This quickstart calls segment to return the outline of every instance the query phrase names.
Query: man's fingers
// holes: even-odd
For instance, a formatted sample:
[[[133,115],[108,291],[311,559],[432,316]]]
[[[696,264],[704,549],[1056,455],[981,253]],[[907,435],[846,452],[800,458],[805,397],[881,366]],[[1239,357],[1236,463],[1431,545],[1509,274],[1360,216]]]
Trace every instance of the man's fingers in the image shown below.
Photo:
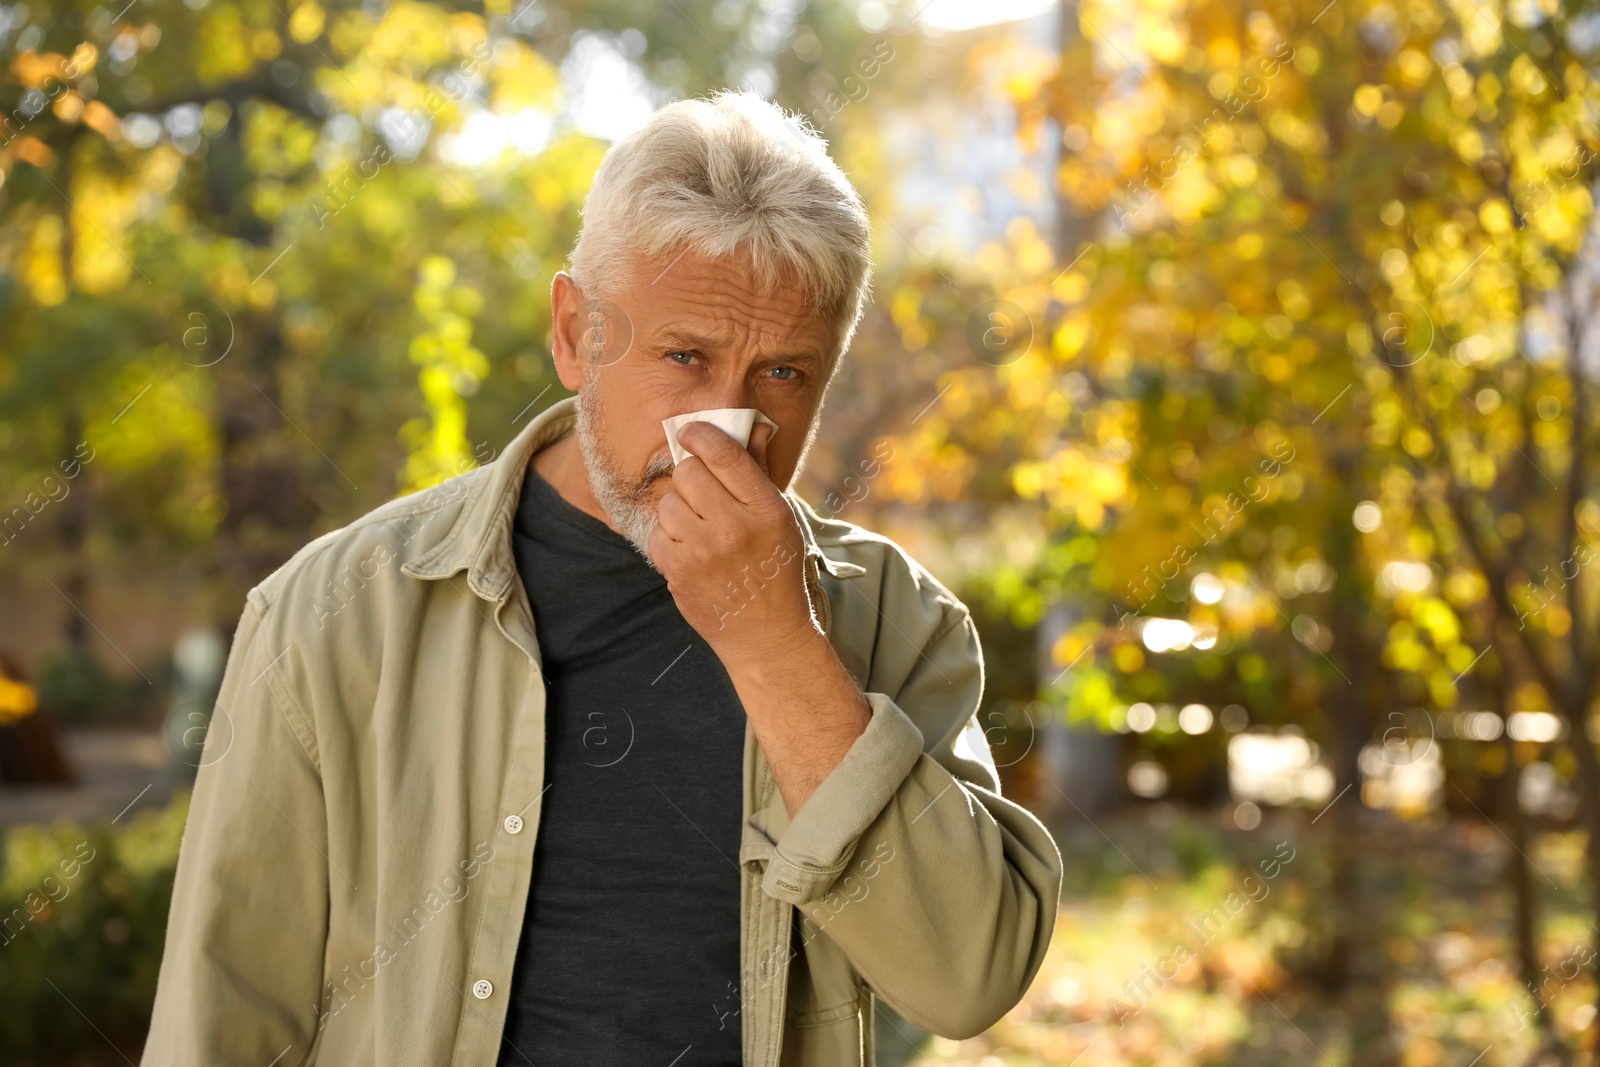
[[[672,478],[673,491],[679,494],[690,509],[699,517],[713,516],[736,504],[738,500],[700,457],[691,454],[675,466]]]
[[[690,422],[678,430],[678,443],[693,455],[697,455],[709,464],[720,460],[722,464],[732,463],[736,453],[744,451],[732,437],[715,425],[705,422]]]
[[[705,423],[690,423],[678,431],[678,442],[692,454],[701,459],[727,491],[747,505],[757,504],[776,489],[754,456],[718,427]]]
[[[750,438],[748,450],[763,473],[770,481],[770,475],[768,457],[768,449],[772,438],[776,431],[774,428],[763,423],[758,423],[753,427]]]
[[[671,563],[671,556],[676,544],[658,522],[652,529],[647,539],[647,548],[649,557],[664,575],[673,569]]]
[[[663,495],[657,506],[658,528],[663,529],[672,540],[680,542],[686,540],[689,530],[701,518],[678,491],[674,490]]]

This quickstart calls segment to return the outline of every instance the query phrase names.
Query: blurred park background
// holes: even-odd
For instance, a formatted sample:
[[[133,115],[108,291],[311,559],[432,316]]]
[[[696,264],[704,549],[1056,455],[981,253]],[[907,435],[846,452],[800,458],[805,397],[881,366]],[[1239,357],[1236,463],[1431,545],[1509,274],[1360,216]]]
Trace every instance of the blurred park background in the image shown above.
[[[802,492],[818,509],[896,537],[981,618],[990,678],[982,718],[1008,789],[1055,827],[1068,867],[1058,936],[1026,1000],[988,1035],[948,1042],[879,1014],[879,1062],[894,1065],[1482,1065],[1595,1063],[1600,1021],[1600,722],[1594,713],[1600,619],[1597,379],[1600,15],[1564,0],[491,0],[483,5],[403,0],[22,0],[0,8],[0,1039],[5,1064],[113,1064],[137,1060],[155,982],[186,797],[242,594],[304,543],[385,501],[491,459],[528,419],[562,395],[547,352],[549,282],[573,244],[583,195],[604,149],[662,102],[727,86],[754,88],[807,118],[863,193],[875,222],[875,300],[832,390]]]

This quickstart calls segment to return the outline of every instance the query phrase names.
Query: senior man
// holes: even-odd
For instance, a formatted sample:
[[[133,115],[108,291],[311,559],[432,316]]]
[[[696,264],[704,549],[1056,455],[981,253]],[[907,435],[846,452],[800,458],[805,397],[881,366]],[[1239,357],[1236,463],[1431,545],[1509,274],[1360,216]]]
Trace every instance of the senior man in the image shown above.
[[[787,490],[813,438],[826,386],[851,338],[868,290],[868,222],[856,192],[817,139],[758,96],[730,93],[669,105],[607,153],[589,194],[571,269],[552,285],[553,361],[572,398],[552,405],[489,465],[388,505],[307,547],[249,594],[209,733],[180,858],[146,1065],[383,1064],[835,1067],[870,1062],[874,995],[923,1028],[956,1038],[981,1032],[1017,1002],[1040,965],[1052,932],[1061,875],[1060,853],[1037,820],[1003,797],[976,713],[984,672],[968,610],[890,540],[817,514]],[[691,421],[676,438],[688,455],[674,466],[663,419],[722,407],[761,413],[746,447],[713,425]]]

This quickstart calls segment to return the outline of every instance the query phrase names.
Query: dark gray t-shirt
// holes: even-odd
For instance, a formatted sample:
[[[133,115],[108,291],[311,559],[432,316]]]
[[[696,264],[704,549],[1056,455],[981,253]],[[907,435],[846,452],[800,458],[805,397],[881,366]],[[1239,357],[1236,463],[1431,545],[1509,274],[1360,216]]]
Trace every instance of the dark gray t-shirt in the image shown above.
[[[740,875],[737,862],[742,816],[742,767],[745,715],[731,681],[714,653],[680,615],[663,579],[622,536],[562,499],[530,464],[513,530],[513,553],[531,605],[546,684],[546,783],[528,901],[499,1061],[501,1065],[628,1067],[727,1067],[741,1063],[740,996]]]

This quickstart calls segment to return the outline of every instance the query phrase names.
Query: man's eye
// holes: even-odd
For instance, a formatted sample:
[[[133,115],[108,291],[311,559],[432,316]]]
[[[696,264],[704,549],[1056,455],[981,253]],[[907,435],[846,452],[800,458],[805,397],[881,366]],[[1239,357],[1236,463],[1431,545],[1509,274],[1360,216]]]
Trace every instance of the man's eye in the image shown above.
[[[692,365],[695,361],[696,357],[689,353],[681,351],[674,351],[667,354],[669,359],[686,366]]]
[[[787,366],[780,366],[772,369],[773,376],[779,380],[795,380],[799,375],[798,369]]]

